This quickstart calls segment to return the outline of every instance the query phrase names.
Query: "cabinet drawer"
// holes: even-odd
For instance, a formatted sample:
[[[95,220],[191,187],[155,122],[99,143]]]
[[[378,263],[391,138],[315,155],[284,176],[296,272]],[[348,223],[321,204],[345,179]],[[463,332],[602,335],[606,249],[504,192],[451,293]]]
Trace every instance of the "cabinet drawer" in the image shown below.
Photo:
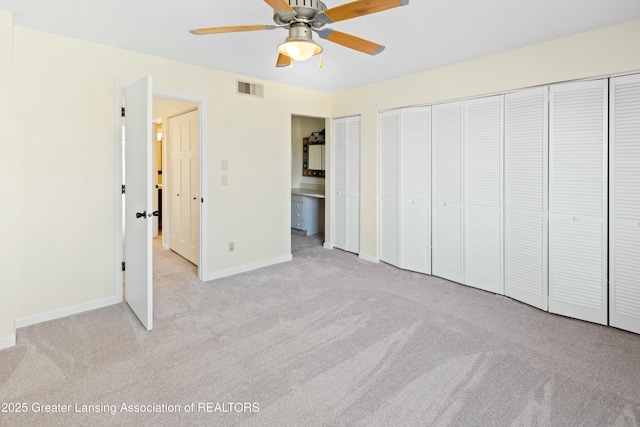
[[[300,230],[305,230],[304,223],[302,216],[301,214],[300,217],[296,217],[296,215],[292,214],[291,219],[291,228],[297,229]]]
[[[292,202],[291,207],[291,212],[303,212],[304,210],[304,204],[301,202]]]
[[[295,202],[299,202],[301,204],[303,203],[304,197],[305,196],[297,195],[291,195],[291,199],[292,203]]]

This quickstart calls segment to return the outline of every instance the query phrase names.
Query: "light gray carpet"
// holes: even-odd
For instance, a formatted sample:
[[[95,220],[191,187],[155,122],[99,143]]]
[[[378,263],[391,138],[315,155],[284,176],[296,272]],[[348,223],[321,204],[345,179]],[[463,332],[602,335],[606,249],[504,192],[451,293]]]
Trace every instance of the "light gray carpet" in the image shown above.
[[[0,352],[0,402],[26,402],[29,412],[20,414],[0,413],[0,425],[196,425],[279,426],[389,426],[456,425],[619,426],[640,424],[640,336],[543,312],[511,300],[436,278],[360,260],[355,254],[321,248],[322,238],[293,232],[294,261],[207,283],[198,283],[193,266],[171,252],[155,251],[155,330],[147,334],[124,304],[20,329],[17,347]],[[84,405],[115,405],[117,413],[33,413],[34,404]],[[123,405],[179,405],[182,413],[130,413],[121,410]],[[229,407],[227,402],[248,404],[256,412],[240,411],[244,405]],[[195,413],[183,412],[194,404]]]

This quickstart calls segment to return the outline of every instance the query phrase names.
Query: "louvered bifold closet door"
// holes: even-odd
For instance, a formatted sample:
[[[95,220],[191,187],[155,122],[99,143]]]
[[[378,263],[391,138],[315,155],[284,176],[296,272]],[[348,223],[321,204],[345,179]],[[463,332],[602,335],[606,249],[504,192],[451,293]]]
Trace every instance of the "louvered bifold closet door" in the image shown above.
[[[465,101],[464,120],[465,124],[464,137],[464,191],[465,227],[464,231],[465,241],[465,284],[481,289],[499,294],[504,294],[503,275],[503,109],[503,95],[495,96]]]
[[[360,116],[348,117],[346,123],[346,145],[347,149],[346,162],[346,184],[347,206],[346,218],[347,224],[346,236],[347,240],[346,245],[346,250],[355,253],[359,253],[360,249]]]
[[[550,163],[549,236],[549,311],[580,319],[603,324],[607,323],[607,165],[608,88],[606,79],[555,85],[550,87]]]
[[[640,334],[640,75],[611,78],[610,105],[610,209],[610,257],[609,261],[610,275],[610,325]]]
[[[334,201],[333,199],[334,213],[333,242],[335,247],[345,250],[347,249],[346,242],[347,242],[346,233],[347,220],[346,215],[347,210],[346,195],[346,119],[343,118],[339,119],[335,119],[333,124],[334,132],[333,146],[334,148],[334,157],[333,161],[334,169],[333,178],[334,182]]]
[[[379,113],[380,169],[380,260],[399,267],[399,179],[400,110],[392,110]]]
[[[462,173],[463,101],[432,106],[432,177],[433,181],[432,216],[432,274],[441,277],[464,284],[463,255],[462,202]]]
[[[430,195],[431,182],[430,159],[430,128],[431,106],[417,107],[401,109],[400,132],[400,262],[400,268],[427,274],[431,274],[431,218]]]
[[[545,86],[521,91],[505,95],[505,295],[544,310],[548,310],[548,235],[547,218],[548,196],[548,94],[549,88]]]

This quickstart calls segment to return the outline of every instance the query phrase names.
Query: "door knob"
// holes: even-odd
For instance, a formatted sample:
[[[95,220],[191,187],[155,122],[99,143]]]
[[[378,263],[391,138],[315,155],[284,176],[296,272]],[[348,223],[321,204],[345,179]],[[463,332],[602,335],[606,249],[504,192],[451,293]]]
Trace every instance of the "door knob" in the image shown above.
[[[150,216],[154,216],[158,217],[159,215],[159,211],[155,211],[151,214],[150,215]]]
[[[136,218],[146,218],[147,215],[146,210],[141,213],[140,212],[136,213]]]

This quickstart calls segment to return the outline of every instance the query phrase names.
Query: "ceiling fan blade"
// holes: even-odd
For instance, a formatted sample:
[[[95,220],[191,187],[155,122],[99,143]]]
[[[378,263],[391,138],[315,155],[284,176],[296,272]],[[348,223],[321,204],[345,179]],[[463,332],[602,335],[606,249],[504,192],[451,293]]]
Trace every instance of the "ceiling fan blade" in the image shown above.
[[[291,63],[291,57],[287,56],[280,53],[277,59],[276,66],[277,67],[282,67],[289,66]]]
[[[320,37],[322,38],[349,48],[371,55],[376,55],[382,52],[385,47],[376,43],[342,32],[329,29],[325,29],[321,30],[316,30]]]
[[[349,3],[329,9],[317,15],[316,19],[326,23],[331,23],[349,19],[374,13],[401,6],[407,5],[410,0],[359,0]]]
[[[255,25],[229,26],[206,28],[191,30],[190,29],[190,33],[197,35],[215,34],[235,32],[257,31],[262,30],[271,30],[279,27],[275,25],[269,25],[259,24]]]
[[[272,7],[274,11],[276,11],[291,12],[295,14],[295,11],[289,4],[286,0],[263,0]]]

